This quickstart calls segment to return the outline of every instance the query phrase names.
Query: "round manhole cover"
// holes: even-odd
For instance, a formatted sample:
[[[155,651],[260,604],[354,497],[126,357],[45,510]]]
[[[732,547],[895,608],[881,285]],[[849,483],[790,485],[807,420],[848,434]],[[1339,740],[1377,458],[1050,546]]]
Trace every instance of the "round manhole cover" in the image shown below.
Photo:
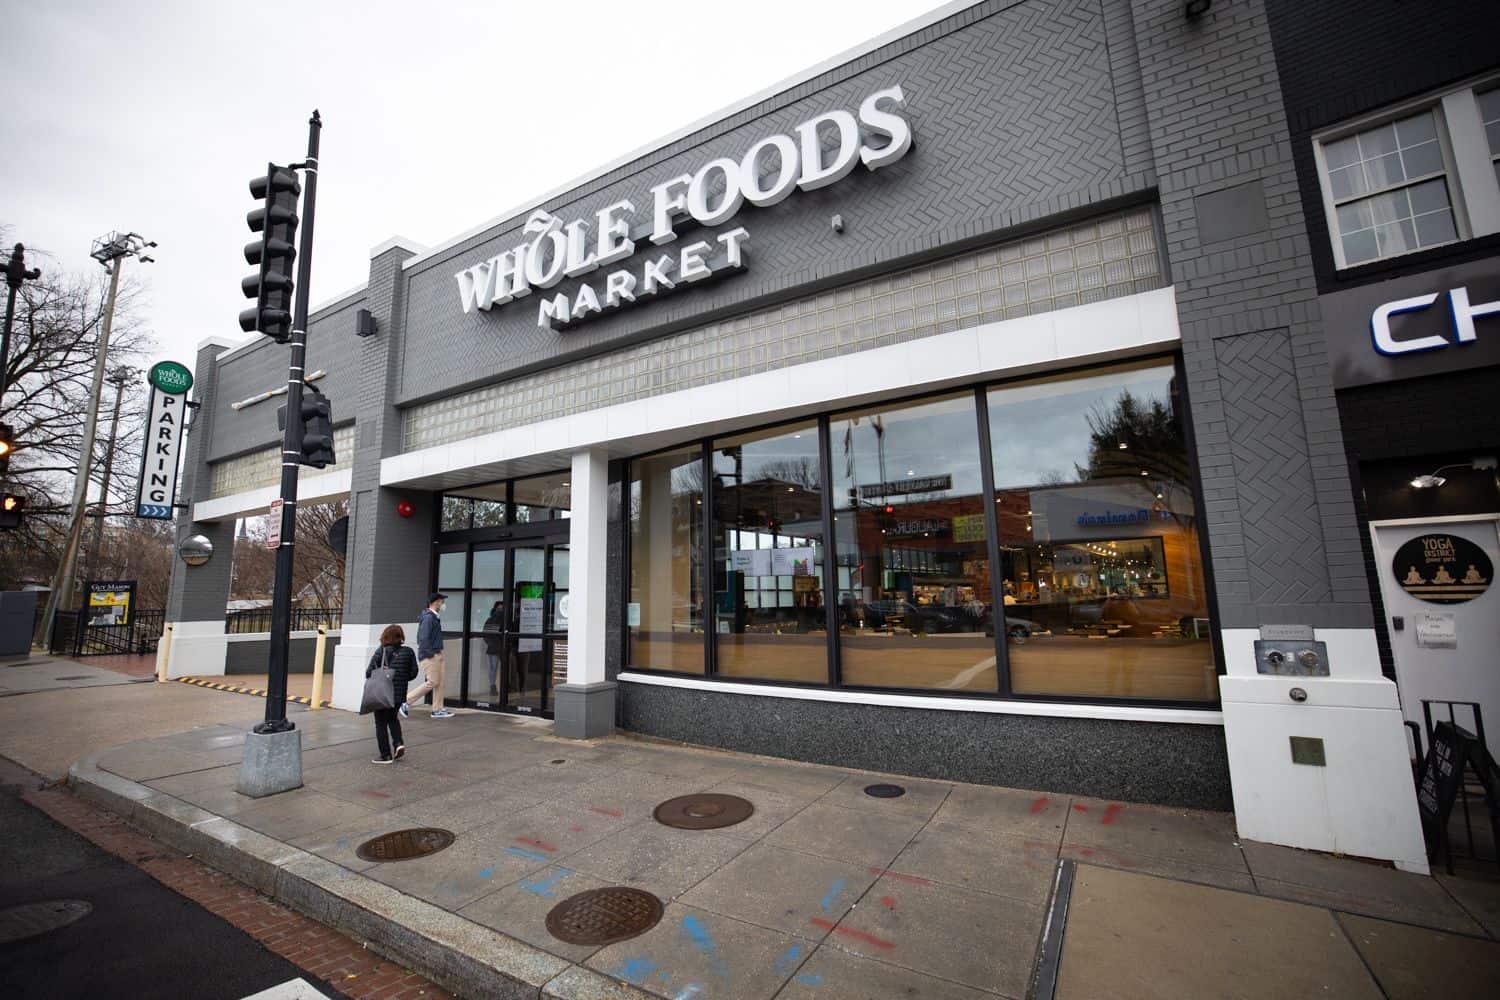
[[[656,925],[663,913],[663,904],[656,896],[641,890],[622,887],[609,887],[583,892],[565,899],[549,912],[544,923],[552,936],[567,943],[582,945],[607,945],[640,935]]]
[[[438,852],[452,845],[456,836],[450,831],[437,828],[414,828],[395,831],[378,836],[361,844],[355,853],[363,860],[377,862],[391,862],[422,857]]]
[[[0,944],[18,941],[64,927],[81,919],[92,912],[92,904],[81,900],[63,899],[24,904],[0,910]]]
[[[893,798],[902,796],[906,793],[904,787],[898,785],[881,783],[868,785],[864,790],[867,795],[879,798]]]
[[[654,814],[658,822],[674,828],[692,830],[705,830],[732,826],[749,818],[754,812],[753,804],[742,798],[726,794],[702,793],[671,799],[661,803],[656,808]]]

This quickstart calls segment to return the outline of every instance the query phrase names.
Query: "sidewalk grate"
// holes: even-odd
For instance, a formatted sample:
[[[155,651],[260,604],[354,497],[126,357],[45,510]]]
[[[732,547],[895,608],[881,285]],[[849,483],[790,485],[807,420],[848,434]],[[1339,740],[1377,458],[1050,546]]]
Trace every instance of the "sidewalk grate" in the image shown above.
[[[907,790],[902,786],[894,784],[877,783],[866,786],[863,791],[869,796],[879,798],[893,798],[903,796]]]
[[[661,900],[651,893],[627,887],[609,887],[582,892],[565,899],[549,912],[545,921],[547,929],[552,936],[567,943],[581,945],[607,945],[635,937],[648,931],[659,922],[664,910]]]
[[[438,828],[413,828],[395,831],[377,836],[359,845],[356,851],[358,857],[366,861],[379,862],[391,862],[413,859],[431,855],[452,845],[456,836],[450,831]]]
[[[659,804],[653,813],[657,821],[670,827],[687,830],[699,830],[716,829],[735,825],[749,818],[754,812],[753,803],[736,796],[713,793],[701,793],[670,799]]]

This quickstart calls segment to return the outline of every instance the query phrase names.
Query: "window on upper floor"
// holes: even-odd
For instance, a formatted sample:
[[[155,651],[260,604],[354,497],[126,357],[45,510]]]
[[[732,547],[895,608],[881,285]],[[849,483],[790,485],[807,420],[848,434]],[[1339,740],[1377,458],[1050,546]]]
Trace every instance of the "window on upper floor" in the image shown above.
[[[1500,231],[1500,89],[1492,81],[1479,87],[1469,87],[1340,126],[1315,139],[1315,149],[1335,260],[1339,268],[1348,268]]]

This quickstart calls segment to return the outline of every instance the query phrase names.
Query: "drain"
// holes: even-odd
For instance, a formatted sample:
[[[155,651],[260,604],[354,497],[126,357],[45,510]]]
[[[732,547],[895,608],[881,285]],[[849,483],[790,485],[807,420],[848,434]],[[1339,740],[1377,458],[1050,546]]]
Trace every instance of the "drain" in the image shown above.
[[[414,828],[395,831],[378,836],[359,845],[356,852],[360,859],[375,862],[391,862],[412,859],[427,856],[451,846],[456,837],[451,831],[437,828]]]
[[[753,804],[742,798],[726,794],[702,793],[667,800],[656,807],[654,814],[657,821],[670,827],[688,830],[702,830],[722,828],[737,824],[749,818],[754,812]]]
[[[18,905],[0,911],[0,945],[22,940],[64,927],[81,919],[92,912],[92,904],[82,900],[62,899]]]
[[[865,787],[864,791],[867,795],[878,798],[893,798],[903,796],[905,792],[905,787],[893,784],[872,784]]]
[[[554,937],[569,944],[588,945],[606,945],[636,937],[655,926],[663,914],[663,904],[655,895],[641,890],[623,887],[609,887],[582,892],[565,899],[548,913],[545,922],[548,932]]]
[[[93,675],[69,675],[65,676],[59,676],[54,678],[55,681],[66,681],[89,680],[94,679]]]
[[[559,758],[550,760],[550,764],[557,765],[566,763],[566,759]]]

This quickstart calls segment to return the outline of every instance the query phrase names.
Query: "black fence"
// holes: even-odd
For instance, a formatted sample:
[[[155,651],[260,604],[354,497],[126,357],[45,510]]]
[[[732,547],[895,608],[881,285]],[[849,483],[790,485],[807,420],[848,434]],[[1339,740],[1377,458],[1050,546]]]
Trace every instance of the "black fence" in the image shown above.
[[[164,610],[136,610],[129,624],[120,625],[88,624],[83,613],[76,611],[58,611],[46,646],[52,655],[75,656],[135,654],[154,654],[163,631],[165,616]],[[38,609],[36,626],[39,630],[44,609]]]
[[[291,612],[291,631],[311,631],[321,626],[334,630],[341,626],[342,608],[293,608]],[[271,628],[272,611],[269,607],[229,612],[226,616],[226,631],[230,634],[244,634],[270,632]]]

